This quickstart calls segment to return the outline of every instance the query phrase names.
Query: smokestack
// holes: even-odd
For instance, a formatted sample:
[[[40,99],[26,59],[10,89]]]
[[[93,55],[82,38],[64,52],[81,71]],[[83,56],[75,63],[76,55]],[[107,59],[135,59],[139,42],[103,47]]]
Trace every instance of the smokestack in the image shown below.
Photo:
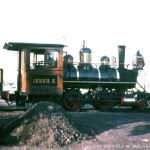
[[[118,50],[119,58],[119,68],[124,68],[125,54],[125,46],[118,46]]]

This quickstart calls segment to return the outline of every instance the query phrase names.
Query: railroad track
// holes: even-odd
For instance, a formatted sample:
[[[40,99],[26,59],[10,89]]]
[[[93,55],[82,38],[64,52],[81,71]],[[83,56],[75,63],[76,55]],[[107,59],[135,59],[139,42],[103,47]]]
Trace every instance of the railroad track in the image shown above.
[[[25,111],[29,109],[29,107],[17,106],[0,106],[0,111],[4,111],[8,112],[15,111]]]
[[[115,107],[109,110],[98,110],[94,108],[82,108],[77,112],[112,112],[116,113],[114,112],[119,113],[150,113],[150,106],[145,109],[144,110],[134,109],[130,107]]]
[[[86,106],[81,108],[76,112],[90,112],[88,111],[93,112],[98,112],[96,111],[103,112],[114,112],[118,113],[116,112],[129,113],[127,112],[134,113],[150,113],[150,106],[143,110],[133,109],[130,107],[115,107],[109,110],[98,110],[91,106],[87,106],[86,108]],[[0,106],[0,112],[9,112],[26,111],[32,107],[34,105],[19,106],[13,105],[9,105],[7,106]]]

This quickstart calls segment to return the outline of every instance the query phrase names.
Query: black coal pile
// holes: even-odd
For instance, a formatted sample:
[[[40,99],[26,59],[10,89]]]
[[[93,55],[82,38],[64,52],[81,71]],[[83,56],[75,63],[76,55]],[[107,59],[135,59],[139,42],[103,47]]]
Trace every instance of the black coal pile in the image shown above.
[[[16,138],[17,144],[21,145],[36,146],[52,147],[59,146],[63,146],[71,144],[76,142],[80,142],[81,140],[88,139],[89,137],[85,132],[83,128],[74,121],[71,118],[64,110],[64,109],[57,105],[57,104],[50,102],[42,102],[38,103],[18,118],[6,126],[5,127],[5,131],[10,132],[9,135]]]

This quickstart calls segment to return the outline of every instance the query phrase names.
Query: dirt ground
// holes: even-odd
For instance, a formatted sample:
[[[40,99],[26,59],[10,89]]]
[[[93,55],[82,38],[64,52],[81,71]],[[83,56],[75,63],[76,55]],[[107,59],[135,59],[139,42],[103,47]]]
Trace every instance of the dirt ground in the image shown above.
[[[85,150],[118,150],[122,149],[133,150],[131,149],[139,150],[150,149],[150,113],[130,112],[119,112],[115,111],[109,112],[87,111],[89,112],[66,112],[64,113],[72,119],[73,123],[77,124],[77,128],[76,129],[83,134],[83,128],[85,133],[89,133],[87,134],[93,138],[87,139],[78,140],[74,142],[63,146],[57,145],[53,147],[49,148],[44,146],[29,146],[31,145],[12,146],[0,145],[0,150],[5,150],[3,149],[10,150],[49,150],[47,149],[56,150],[80,150],[78,149]]]

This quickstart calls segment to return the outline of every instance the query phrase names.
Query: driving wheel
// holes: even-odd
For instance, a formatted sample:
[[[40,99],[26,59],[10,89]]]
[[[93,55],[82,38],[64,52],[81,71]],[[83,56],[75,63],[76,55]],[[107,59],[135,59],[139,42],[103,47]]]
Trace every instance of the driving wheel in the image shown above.
[[[81,93],[79,91],[75,90],[71,90],[70,92],[69,90],[69,94],[68,92],[66,96],[65,95],[64,103],[64,107],[68,110],[75,111],[79,109],[80,107]]]

